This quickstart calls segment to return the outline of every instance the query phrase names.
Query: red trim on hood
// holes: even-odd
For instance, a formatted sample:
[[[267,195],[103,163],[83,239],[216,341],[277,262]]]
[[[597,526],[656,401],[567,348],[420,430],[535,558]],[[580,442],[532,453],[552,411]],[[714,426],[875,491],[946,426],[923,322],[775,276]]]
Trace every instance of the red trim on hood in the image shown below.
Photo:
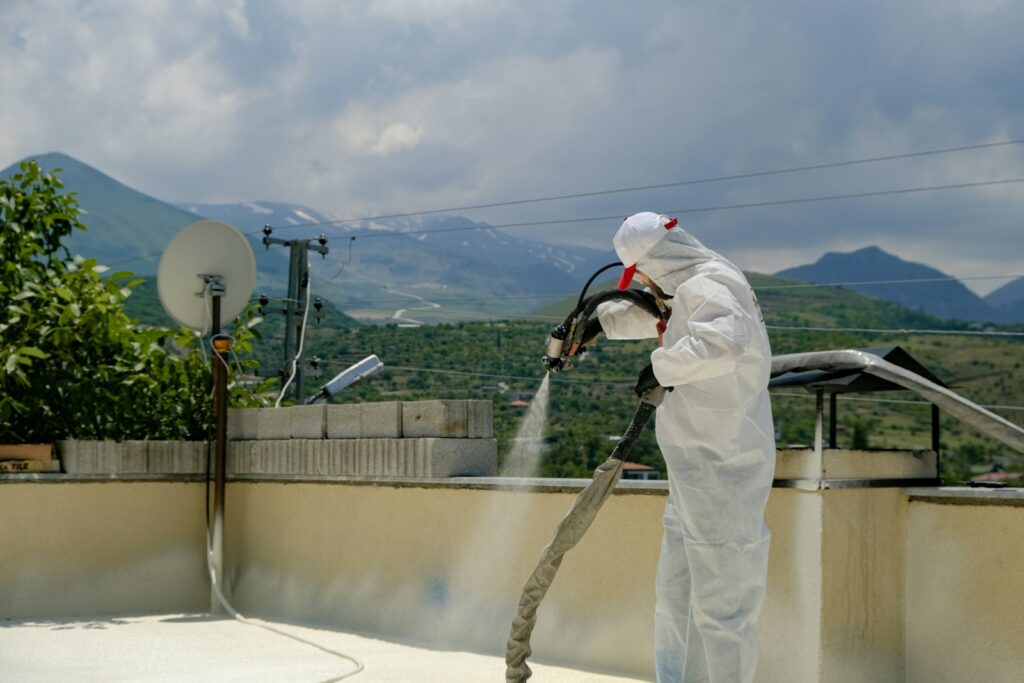
[[[669,220],[669,221],[665,223],[664,227],[666,230],[670,230],[678,225],[678,220],[674,217]]]
[[[634,264],[625,268],[618,282],[618,289],[621,291],[628,289],[631,282],[636,271],[636,264]]]

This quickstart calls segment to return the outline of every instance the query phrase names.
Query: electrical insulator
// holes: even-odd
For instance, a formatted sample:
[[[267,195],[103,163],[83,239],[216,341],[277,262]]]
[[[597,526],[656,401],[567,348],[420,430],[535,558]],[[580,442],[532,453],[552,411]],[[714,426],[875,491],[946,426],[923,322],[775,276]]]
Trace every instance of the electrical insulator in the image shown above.
[[[319,297],[315,297],[313,307],[314,305],[315,310],[319,313],[323,307],[323,300]]]
[[[264,311],[263,310],[269,302],[269,297],[264,292],[259,295],[258,301],[260,306],[261,315]]]
[[[268,237],[272,234],[273,230],[269,224],[265,224],[262,231],[264,235]]]
[[[327,241],[326,234],[322,233],[318,236],[317,241],[321,246],[325,246],[328,240]]]
[[[310,359],[309,363],[311,368],[315,371],[319,370],[321,359],[315,356]]]

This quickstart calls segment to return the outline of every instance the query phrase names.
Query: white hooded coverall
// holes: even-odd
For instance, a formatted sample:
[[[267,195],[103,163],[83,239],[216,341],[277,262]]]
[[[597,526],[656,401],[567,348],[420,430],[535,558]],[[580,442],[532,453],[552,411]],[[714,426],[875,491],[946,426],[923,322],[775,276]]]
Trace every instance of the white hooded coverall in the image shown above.
[[[672,299],[666,302],[672,310],[662,346],[651,353],[653,372],[661,385],[672,388],[656,412],[656,436],[667,467],[670,493],[664,514],[664,534],[656,581],[655,650],[658,683],[692,682],[737,683],[753,680],[757,656],[756,624],[764,596],[770,535],[764,523],[764,510],[773,479],[775,455],[774,432],[767,386],[770,373],[771,355],[767,334],[753,293],[741,270],[678,227],[664,230],[665,219],[654,214],[638,214],[626,220],[660,218],[657,229],[666,233],[636,261],[637,269],[647,274]],[[632,304],[620,301],[602,304],[597,311],[606,336],[613,340],[657,337],[655,320]]]

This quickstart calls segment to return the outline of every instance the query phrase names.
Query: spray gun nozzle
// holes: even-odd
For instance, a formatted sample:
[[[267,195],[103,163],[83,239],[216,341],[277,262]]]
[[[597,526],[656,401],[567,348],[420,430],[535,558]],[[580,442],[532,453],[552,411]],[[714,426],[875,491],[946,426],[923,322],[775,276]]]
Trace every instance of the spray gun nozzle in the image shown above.
[[[566,339],[568,336],[568,332],[563,325],[558,325],[551,333],[547,342],[546,352],[542,359],[542,363],[548,372],[559,372],[566,367],[566,362],[563,356]]]
[[[553,358],[545,355],[542,359],[543,366],[548,373],[557,373],[564,369],[565,365],[564,361],[560,358]]]

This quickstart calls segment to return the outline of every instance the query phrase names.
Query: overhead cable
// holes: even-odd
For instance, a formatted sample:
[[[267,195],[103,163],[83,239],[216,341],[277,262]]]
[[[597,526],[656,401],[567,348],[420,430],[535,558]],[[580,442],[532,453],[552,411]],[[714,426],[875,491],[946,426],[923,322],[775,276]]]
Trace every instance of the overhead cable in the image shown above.
[[[421,372],[451,375],[506,379],[523,380],[535,382],[539,381],[543,377],[533,376],[522,376],[503,374],[497,374],[414,367],[390,365],[386,365],[384,369],[411,372]],[[631,387],[635,384],[635,380],[595,380],[569,379],[552,376],[550,381],[572,384],[591,384],[629,386]]]
[[[971,336],[1024,337],[1024,332],[1019,332],[988,330],[950,330],[906,328],[892,328],[888,329],[876,328],[800,326],[765,325],[768,330],[831,332],[848,332],[882,334],[925,334]]]
[[[370,221],[380,221],[417,216],[513,206],[650,190],[744,179],[851,166],[987,148],[1023,144],[1024,138],[994,142],[851,160],[751,172],[638,186],[510,200],[453,207],[336,220],[274,226],[274,229],[285,229],[347,224]]]
[[[900,404],[923,405],[933,405],[931,402],[922,400],[904,399],[891,399],[858,397],[843,395],[837,395],[838,399],[844,401],[878,403]],[[977,404],[981,407],[988,409],[994,409],[1010,411],[1024,411],[1024,406],[993,404]],[[795,398],[814,399],[816,395],[809,393],[770,392],[771,395],[786,398]]]
[[[786,199],[668,210],[661,213],[681,215],[719,211],[769,207],[896,195],[995,186],[1022,183],[1024,178],[1011,178],[921,187]],[[351,238],[378,238],[485,230],[538,227],[605,221],[622,220],[621,212],[616,214],[578,218],[569,218],[498,224],[483,224],[446,228],[421,229],[394,231],[368,231],[346,235]],[[114,266],[157,258],[161,253],[152,253],[116,261],[105,265]],[[250,231],[245,235],[252,236],[262,231]],[[300,224],[278,228],[302,227]]]
[[[995,330],[972,330],[913,328],[875,328],[808,326],[793,326],[766,324],[766,329],[787,332],[831,332],[902,335],[937,335],[1024,338],[1024,332]],[[482,311],[448,309],[444,308],[428,309],[416,309],[406,308],[407,311],[419,310],[435,314],[427,317],[437,317],[437,314],[449,314],[474,316],[483,319],[478,322],[496,322],[513,320],[561,321],[565,316],[536,314],[531,313],[496,315]],[[372,306],[373,302],[365,302],[363,306]],[[447,322],[443,320],[436,322]]]
[[[1024,338],[1024,332],[991,330],[952,330],[909,328],[867,328],[845,327],[803,326],[790,326],[766,324],[766,329],[787,332],[804,332],[853,333],[899,335],[939,335],[1018,338]],[[470,315],[486,318],[478,322],[497,322],[513,320],[561,321],[565,316],[529,314],[513,314],[497,316],[480,311],[433,309],[442,312],[461,315]]]
[[[1015,275],[973,276],[963,277],[949,276],[926,278],[897,279],[883,280],[841,281],[818,283],[807,283],[772,285],[764,285],[753,287],[756,291],[771,289],[785,289],[808,288],[858,286],[863,285],[932,283],[950,281],[969,281],[1015,279],[1024,277],[1024,275],[1017,274]]]
[[[411,372],[422,372],[449,375],[533,381],[537,381],[538,377],[438,369],[388,365],[386,369]],[[591,380],[571,379],[552,376],[550,381],[572,384],[595,384],[619,386],[633,386],[635,381],[627,379]],[[847,401],[922,405],[932,405],[927,401],[904,399],[881,399],[845,396],[839,396],[840,400]],[[1024,411],[1024,406],[993,404],[978,404],[985,408],[1012,411]],[[782,392],[770,392],[772,396],[791,398],[814,398],[813,394],[807,393],[803,394]]]
[[[1014,184],[1024,182],[1024,177],[932,186],[895,189],[788,199],[666,210],[659,213],[678,215],[753,208],[757,208],[875,197]],[[368,238],[389,237],[499,229],[534,227],[615,220],[622,221],[621,212],[616,214],[578,218],[570,218],[498,224],[483,224],[446,228],[442,228],[384,231],[379,230],[355,233],[355,237]],[[246,234],[253,235],[260,231],[254,231]]]
[[[754,291],[782,289],[813,288],[884,284],[891,285],[940,282],[945,281],[961,281],[1011,279],[1024,278],[1024,274],[1012,275],[961,277],[952,276],[937,278],[927,278],[854,281],[753,286]],[[509,300],[562,299],[578,296],[574,291],[560,294],[522,294],[481,297],[462,297],[430,298],[429,303],[502,301]],[[355,301],[347,303],[363,306],[388,306],[407,302],[403,298],[393,300]],[[271,297],[271,299],[285,301],[284,297]],[[325,282],[331,282],[318,277]]]

